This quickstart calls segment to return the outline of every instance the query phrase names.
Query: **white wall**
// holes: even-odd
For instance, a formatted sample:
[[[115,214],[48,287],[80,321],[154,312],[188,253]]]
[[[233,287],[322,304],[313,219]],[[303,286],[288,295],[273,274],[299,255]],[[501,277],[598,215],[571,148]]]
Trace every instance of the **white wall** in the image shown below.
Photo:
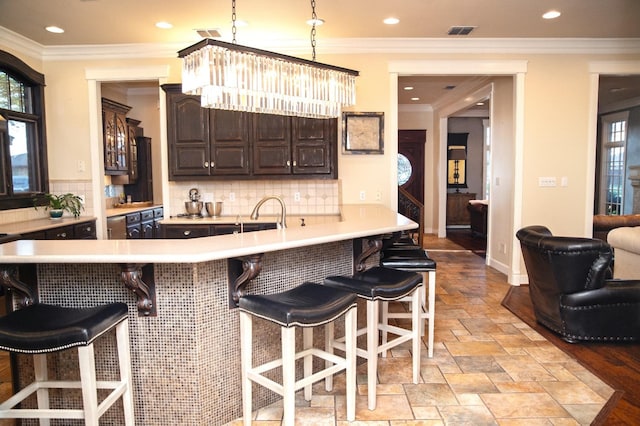
[[[422,46],[415,42],[411,51],[360,42],[321,56],[323,62],[359,70],[361,74],[357,80],[357,104],[350,110],[362,112],[385,112],[385,154],[375,156],[338,155],[342,203],[359,203],[358,194],[362,189],[368,194],[366,202],[372,202],[371,196],[380,190],[382,204],[395,206],[397,135],[397,101],[393,100],[399,62],[425,64],[433,70],[454,69],[463,74],[485,75],[504,62],[526,64],[516,83],[516,90],[522,97],[514,99],[511,86],[508,96],[522,116],[517,116],[514,129],[504,136],[505,145],[513,148],[499,151],[494,144],[496,170],[493,177],[500,180],[498,195],[492,192],[492,203],[499,203],[493,210],[505,217],[491,217],[492,223],[505,224],[504,233],[497,234],[495,244],[505,242],[505,262],[512,275],[518,272],[520,256],[513,243],[515,227],[542,222],[558,234],[582,235],[591,227],[588,223],[592,209],[592,193],[584,189],[593,183],[593,145],[595,117],[592,70],[592,64],[610,62],[640,73],[640,49],[629,42],[613,40],[582,40],[554,41],[551,50],[549,40],[530,40],[514,49],[512,41],[491,40],[483,49],[461,42],[448,46],[425,40]],[[91,56],[82,53],[56,57],[54,53],[42,61],[29,60],[46,78],[47,129],[51,178],[59,180],[92,179],[92,171],[78,172],[78,161],[92,162],[90,105],[85,71],[89,68],[130,68],[160,66],[169,69],[167,82],[180,82],[180,64],[175,54],[155,55],[146,52],[121,58]],[[436,196],[442,184],[441,151],[437,117],[433,120],[433,163],[429,165],[431,173],[426,186],[426,203],[432,210],[432,227],[441,221],[443,197]],[[568,177],[568,187],[540,188],[537,183],[540,176]],[[9,38],[1,38],[0,49],[13,44]]]

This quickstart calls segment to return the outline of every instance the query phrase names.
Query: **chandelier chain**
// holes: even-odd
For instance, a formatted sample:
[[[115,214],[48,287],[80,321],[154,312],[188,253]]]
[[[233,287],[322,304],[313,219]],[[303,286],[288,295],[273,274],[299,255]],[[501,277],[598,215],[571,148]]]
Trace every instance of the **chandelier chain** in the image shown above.
[[[315,0],[311,0],[312,18],[312,27],[310,35],[311,40],[312,54],[312,60],[315,61],[316,59],[316,27],[317,17],[315,9],[316,4]]]
[[[237,27],[236,26],[236,17],[237,19],[236,12],[236,0],[232,0],[232,43],[235,44],[237,43],[236,40]]]

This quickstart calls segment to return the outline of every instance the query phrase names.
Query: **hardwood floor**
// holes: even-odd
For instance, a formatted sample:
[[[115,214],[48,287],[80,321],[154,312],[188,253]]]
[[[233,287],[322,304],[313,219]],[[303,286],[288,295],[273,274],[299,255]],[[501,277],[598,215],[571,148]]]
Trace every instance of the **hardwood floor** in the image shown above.
[[[549,341],[569,355],[573,357],[582,365],[614,389],[616,393],[596,418],[593,424],[614,425],[631,425],[640,423],[640,344],[613,344],[589,343],[569,344],[552,332],[536,322],[530,300],[528,286],[510,287],[502,303],[508,309]]]

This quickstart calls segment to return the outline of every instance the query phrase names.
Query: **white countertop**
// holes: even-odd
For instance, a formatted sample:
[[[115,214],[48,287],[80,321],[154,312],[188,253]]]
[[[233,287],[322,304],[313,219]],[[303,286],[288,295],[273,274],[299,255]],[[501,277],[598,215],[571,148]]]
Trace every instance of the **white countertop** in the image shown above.
[[[343,205],[341,209],[342,221],[316,224],[305,226],[292,226],[285,229],[270,230],[181,240],[136,239],[128,240],[21,240],[0,245],[0,263],[195,263],[314,245],[412,229],[419,226],[414,222],[382,205]]]
[[[86,222],[96,220],[96,218],[92,216],[81,216],[77,218],[69,216],[63,216],[62,218],[56,219],[47,218],[28,220],[30,221],[15,222],[4,224],[0,224],[0,233],[15,234],[19,234],[40,231],[62,226],[75,225]]]

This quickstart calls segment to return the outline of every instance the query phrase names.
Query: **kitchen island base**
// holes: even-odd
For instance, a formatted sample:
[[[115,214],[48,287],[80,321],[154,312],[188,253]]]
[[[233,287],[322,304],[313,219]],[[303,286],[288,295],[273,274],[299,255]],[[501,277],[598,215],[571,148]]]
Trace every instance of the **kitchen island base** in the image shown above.
[[[229,309],[228,269],[226,259],[192,264],[154,264],[154,275],[157,316],[142,316],[138,314],[135,296],[125,288],[120,280],[120,266],[111,264],[38,264],[38,291],[40,302],[77,307],[91,306],[116,301],[126,302],[129,307],[131,345],[136,423],[142,425],[221,425],[241,416],[240,337],[238,309]],[[246,292],[262,294],[282,292],[307,281],[320,283],[328,275],[350,275],[353,271],[353,244],[350,240],[264,253],[262,272],[246,287]],[[254,323],[254,364],[278,357],[280,328],[266,321],[259,320]],[[96,349],[96,363],[100,377],[107,379],[117,373],[117,365],[109,358],[100,354],[109,354],[115,347],[115,335],[108,335],[98,343],[103,346]],[[77,361],[71,353],[49,355],[50,372],[53,377],[73,375]],[[279,400],[280,396],[259,386],[254,386],[253,405],[255,410]],[[30,357],[18,356],[20,382],[26,382],[31,374]],[[107,424],[122,425],[121,409],[112,409],[102,417]],[[324,335],[320,330],[315,337],[322,343]]]

